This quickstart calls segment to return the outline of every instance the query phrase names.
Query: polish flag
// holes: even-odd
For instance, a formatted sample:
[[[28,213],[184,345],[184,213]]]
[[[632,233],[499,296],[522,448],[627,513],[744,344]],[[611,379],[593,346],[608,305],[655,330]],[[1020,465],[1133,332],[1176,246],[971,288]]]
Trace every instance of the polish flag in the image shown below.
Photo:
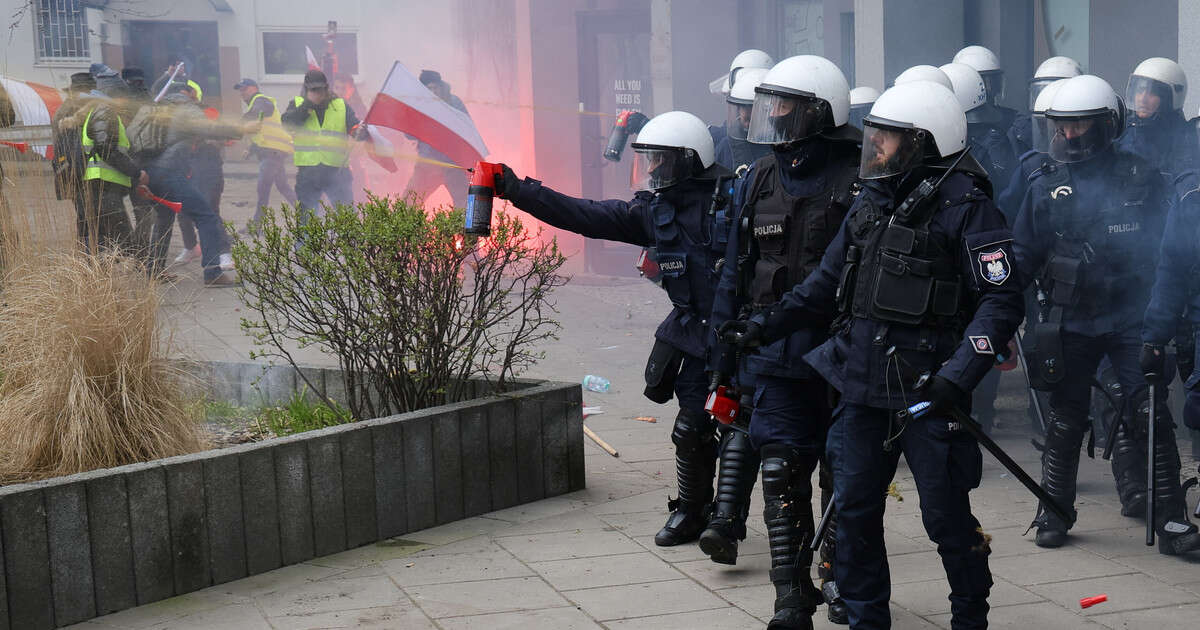
[[[31,82],[19,80],[0,75],[0,93],[7,93],[8,99],[16,114],[16,127],[41,127],[48,128],[55,113],[63,101],[59,91],[51,87]],[[23,143],[26,149],[31,148],[42,157],[53,158],[53,146],[49,144],[22,142],[6,142],[6,146],[12,146],[19,149]],[[12,129],[13,133],[18,133],[16,129]]]
[[[308,68],[308,70],[321,70],[321,67],[319,63],[311,49],[306,44],[305,51]]]
[[[470,116],[442,100],[427,88],[400,62],[395,62],[381,90],[375,98],[364,120],[367,124],[390,128],[417,138],[449,157],[451,162],[466,169],[489,153]]]

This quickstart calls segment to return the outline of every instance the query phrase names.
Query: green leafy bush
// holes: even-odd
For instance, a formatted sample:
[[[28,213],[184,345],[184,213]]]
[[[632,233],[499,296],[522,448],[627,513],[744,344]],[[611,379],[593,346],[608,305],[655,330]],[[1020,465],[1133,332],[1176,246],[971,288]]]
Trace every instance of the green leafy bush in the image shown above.
[[[314,346],[336,357],[343,376],[349,411],[357,419],[383,416],[459,400],[471,393],[470,378],[484,378],[499,391],[541,356],[536,347],[557,332],[550,292],[567,281],[559,271],[565,259],[555,243],[527,230],[515,216],[495,215],[492,236],[478,240],[461,236],[462,211],[448,208],[428,211],[414,199],[371,197],[364,203],[327,209],[323,215],[310,217],[291,206],[264,210],[263,219],[252,227],[248,238],[236,240],[232,251],[243,282],[241,297],[255,317],[242,318],[242,328],[255,338],[258,356],[283,359],[294,366],[293,349]]]

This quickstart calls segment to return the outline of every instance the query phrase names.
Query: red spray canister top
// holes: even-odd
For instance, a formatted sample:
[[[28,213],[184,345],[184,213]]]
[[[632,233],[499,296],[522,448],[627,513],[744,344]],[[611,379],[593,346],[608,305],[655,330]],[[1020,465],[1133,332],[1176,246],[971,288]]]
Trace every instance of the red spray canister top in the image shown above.
[[[739,401],[730,395],[729,388],[725,386],[719,386],[716,390],[710,393],[705,405],[705,411],[709,413],[719,422],[726,425],[734,423],[738,418],[740,407]]]
[[[490,235],[493,199],[495,194],[495,178],[502,173],[501,164],[478,161],[472,170],[468,192],[468,197],[465,216],[464,233],[473,235],[486,236]]]
[[[1096,596],[1081,598],[1080,603],[1081,608],[1085,609],[1097,604],[1102,603],[1107,601],[1107,594],[1101,594]]]

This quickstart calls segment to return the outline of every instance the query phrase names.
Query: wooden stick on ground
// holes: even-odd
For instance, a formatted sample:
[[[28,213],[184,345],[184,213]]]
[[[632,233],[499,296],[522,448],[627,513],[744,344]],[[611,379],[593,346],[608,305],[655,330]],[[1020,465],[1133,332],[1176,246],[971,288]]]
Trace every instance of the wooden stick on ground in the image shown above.
[[[584,434],[588,437],[609,454],[614,457],[619,457],[618,451],[602,439],[585,424],[583,427]]]

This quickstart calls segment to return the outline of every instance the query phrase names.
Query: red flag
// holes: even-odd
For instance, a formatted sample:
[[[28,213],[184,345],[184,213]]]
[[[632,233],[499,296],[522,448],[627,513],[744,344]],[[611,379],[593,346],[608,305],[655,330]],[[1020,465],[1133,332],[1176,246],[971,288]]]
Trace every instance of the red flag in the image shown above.
[[[484,158],[489,153],[483,140],[470,117],[441,99],[422,84],[400,63],[396,61],[363,122],[401,131],[422,141],[449,157],[450,161],[462,167],[467,167]]]

